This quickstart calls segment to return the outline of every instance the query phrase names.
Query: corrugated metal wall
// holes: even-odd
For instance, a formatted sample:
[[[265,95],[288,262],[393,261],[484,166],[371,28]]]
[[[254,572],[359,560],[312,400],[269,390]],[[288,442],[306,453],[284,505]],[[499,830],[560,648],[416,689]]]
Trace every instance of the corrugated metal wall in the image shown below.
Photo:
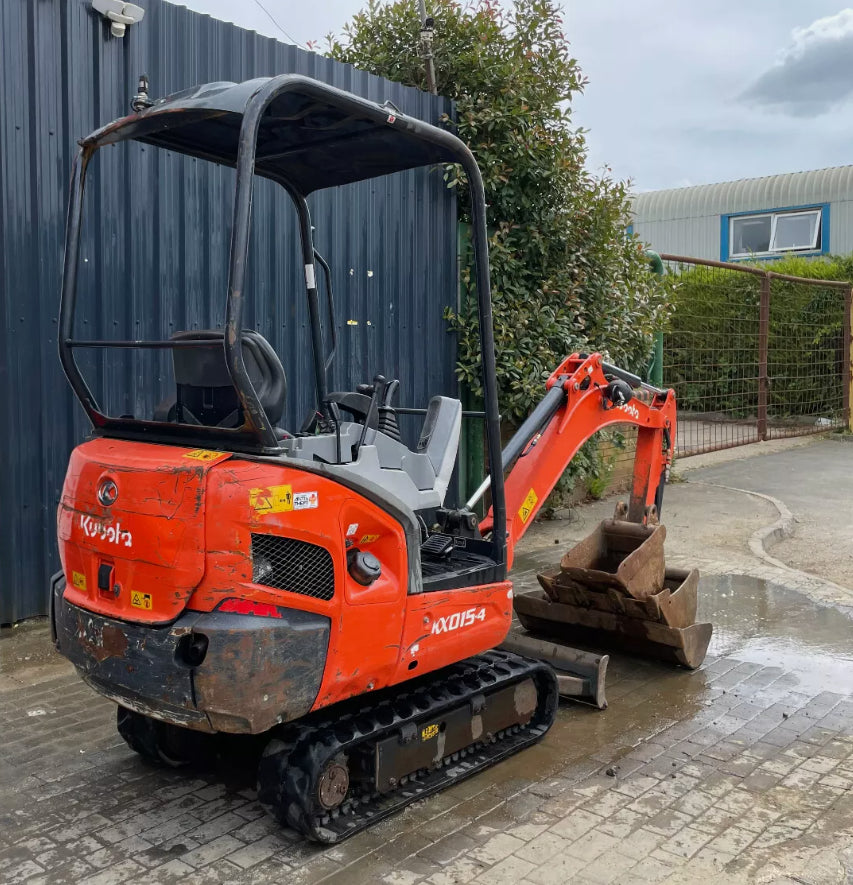
[[[720,215],[712,216],[650,221],[633,218],[633,232],[645,243],[658,252],[718,260],[720,256]]]
[[[634,232],[657,251],[715,260],[720,258],[720,216],[725,214],[824,204],[830,204],[830,251],[837,254],[853,253],[853,165],[804,172],[790,173],[714,184],[664,190],[638,194],[632,201]]]
[[[0,491],[0,624],[45,612],[47,576],[58,567],[53,520],[69,451],[90,430],[66,383],[56,355],[56,322],[67,185],[76,138],[128,111],[139,72],[148,72],[155,97],[211,80],[240,80],[286,72],[304,73],[380,102],[389,99],[402,111],[433,122],[453,110],[450,103],[158,0],[144,0],[146,18],[122,39],[110,38],[107,24],[90,10],[90,0],[1,0],[0,5],[0,285],[3,312],[0,330]],[[440,170],[418,170],[311,197],[317,246],[333,266],[338,318],[339,353],[331,387],[347,387],[378,372],[401,379],[401,404],[424,406],[430,393],[456,394],[455,345],[441,314],[457,297],[455,197],[444,187]],[[102,150],[89,174],[77,334],[81,337],[156,337],[178,329],[222,325],[233,171],[133,144]],[[259,182],[254,205],[254,232],[250,263],[249,322],[270,339],[288,371],[288,421],[300,424],[313,398],[313,382],[294,213],[286,196],[269,182]],[[86,359],[96,393],[117,411],[147,410],[166,372],[164,365],[136,352],[111,361],[91,355]]]

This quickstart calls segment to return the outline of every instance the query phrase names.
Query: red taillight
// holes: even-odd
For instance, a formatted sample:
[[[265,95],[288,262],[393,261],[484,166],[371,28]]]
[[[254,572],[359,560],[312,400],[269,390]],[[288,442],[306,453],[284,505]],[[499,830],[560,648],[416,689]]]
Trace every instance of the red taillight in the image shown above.
[[[244,599],[231,598],[224,601],[217,607],[217,611],[232,613],[265,617],[279,618],[283,617],[275,604],[256,602]]]

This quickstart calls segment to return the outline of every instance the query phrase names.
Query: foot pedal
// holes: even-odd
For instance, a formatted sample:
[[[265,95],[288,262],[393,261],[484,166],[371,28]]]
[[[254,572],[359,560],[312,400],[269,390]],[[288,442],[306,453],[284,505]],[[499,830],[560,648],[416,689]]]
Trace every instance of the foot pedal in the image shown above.
[[[449,557],[454,547],[454,541],[453,536],[441,533],[435,533],[430,535],[426,541],[421,546],[421,553],[440,558],[445,557]]]

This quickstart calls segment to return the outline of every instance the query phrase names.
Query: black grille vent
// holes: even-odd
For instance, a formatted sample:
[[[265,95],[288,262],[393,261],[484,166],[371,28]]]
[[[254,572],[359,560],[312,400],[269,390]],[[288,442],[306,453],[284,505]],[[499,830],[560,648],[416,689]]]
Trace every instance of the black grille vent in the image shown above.
[[[334,570],[332,557],[325,548],[298,540],[270,535],[252,534],[253,581],[263,585],[309,596],[317,599],[330,600],[334,595]]]

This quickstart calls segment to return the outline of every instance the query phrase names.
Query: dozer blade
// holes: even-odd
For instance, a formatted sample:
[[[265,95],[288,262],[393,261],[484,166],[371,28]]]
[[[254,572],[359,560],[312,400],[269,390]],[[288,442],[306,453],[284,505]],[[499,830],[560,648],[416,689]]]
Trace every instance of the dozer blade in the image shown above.
[[[557,672],[558,689],[560,696],[591,704],[602,710],[608,706],[605,696],[605,679],[609,656],[591,653],[529,635],[512,631],[498,648],[502,650],[543,661],[551,665]]]
[[[560,564],[564,585],[601,590],[614,589],[636,599],[643,599],[663,589],[665,568],[663,549],[666,533],[664,525],[646,526],[620,520],[609,519],[601,522],[595,531],[564,555]]]
[[[515,611],[522,625],[531,632],[555,636],[565,641],[577,641],[640,654],[679,664],[690,669],[699,667],[705,657],[712,633],[712,625],[706,622],[679,628],[653,621],[630,617],[620,614],[551,601],[537,590],[531,593],[516,596],[514,601]]]

